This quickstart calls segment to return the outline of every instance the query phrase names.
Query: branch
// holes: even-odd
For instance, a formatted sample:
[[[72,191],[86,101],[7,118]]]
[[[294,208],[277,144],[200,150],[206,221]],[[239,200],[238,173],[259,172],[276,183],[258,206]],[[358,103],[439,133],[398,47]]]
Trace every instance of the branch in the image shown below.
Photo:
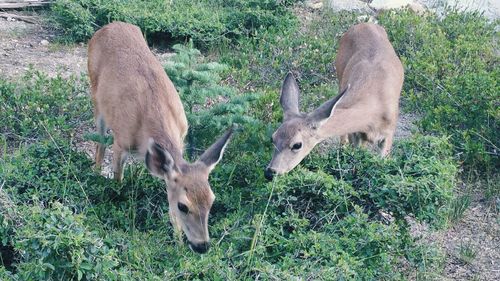
[[[1,12],[0,13],[0,17],[5,18],[11,18],[29,23],[33,24],[37,24],[39,22],[34,18],[36,17],[18,15],[9,13]]]

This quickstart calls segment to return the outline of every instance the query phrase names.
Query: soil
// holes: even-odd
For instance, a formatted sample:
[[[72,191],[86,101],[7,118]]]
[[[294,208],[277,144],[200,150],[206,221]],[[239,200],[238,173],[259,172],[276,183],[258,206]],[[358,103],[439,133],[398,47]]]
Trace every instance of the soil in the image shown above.
[[[18,77],[24,74],[30,67],[45,72],[51,77],[55,76],[59,73],[63,76],[68,76],[72,74],[80,75],[81,73],[86,71],[86,48],[83,44],[68,46],[60,44],[54,42],[57,36],[56,32],[40,24],[33,24],[11,19],[0,18],[0,76],[7,77]]]
[[[482,194],[477,194],[461,220],[445,230],[433,231],[424,225],[413,223],[414,236],[421,237],[422,243],[433,243],[446,257],[443,273],[435,279],[442,280],[500,280],[500,219],[494,207],[487,207]],[[42,24],[32,24],[16,20],[0,18],[0,77],[11,79],[22,76],[25,71],[31,67],[46,72],[50,77],[59,74],[64,76],[75,75],[86,75],[86,44],[63,45],[55,43],[58,33]],[[410,114],[401,114],[396,133],[396,139],[411,137],[412,128],[418,117]],[[79,128],[77,147],[93,158],[94,152],[94,144],[83,140],[82,135],[94,129],[86,127]],[[460,250],[465,245],[469,246],[475,254],[471,262],[464,262]],[[105,177],[111,175],[111,153],[108,148],[102,173]],[[308,21],[317,15],[309,9],[305,10],[299,9],[296,11],[299,15],[306,16]],[[157,51],[153,51],[161,61],[165,61],[172,54]],[[409,268],[409,279],[416,279]]]

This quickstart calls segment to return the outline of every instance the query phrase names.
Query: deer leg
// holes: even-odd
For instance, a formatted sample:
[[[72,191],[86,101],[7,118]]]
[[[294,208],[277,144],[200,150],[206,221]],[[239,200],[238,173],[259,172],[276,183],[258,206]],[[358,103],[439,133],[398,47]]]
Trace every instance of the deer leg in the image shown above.
[[[351,133],[349,134],[348,135],[348,140],[350,144],[354,147],[358,147],[359,145],[360,139],[358,133]]]
[[[343,145],[347,145],[349,142],[348,135],[343,135],[341,136],[340,137],[340,144]]]
[[[95,159],[95,166],[96,170],[100,171],[104,157],[105,149],[105,144],[101,143],[102,142],[97,142],[96,146]],[[106,128],[103,117],[99,115],[96,119],[96,124],[97,132],[101,138],[101,140],[103,140],[105,135]]]
[[[127,152],[118,145],[116,143],[114,144],[113,145],[113,167],[114,179],[121,182],[123,178],[123,173],[125,161],[127,157]]]
[[[390,133],[386,138],[381,141],[380,140],[378,144],[380,155],[383,157],[385,157],[389,155],[392,147],[394,133]]]

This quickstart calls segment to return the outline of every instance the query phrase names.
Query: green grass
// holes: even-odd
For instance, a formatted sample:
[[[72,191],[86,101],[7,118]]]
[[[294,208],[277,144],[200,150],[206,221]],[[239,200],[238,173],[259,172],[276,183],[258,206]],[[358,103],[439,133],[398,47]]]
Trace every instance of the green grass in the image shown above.
[[[475,259],[477,254],[477,250],[476,248],[471,241],[469,241],[461,244],[458,249],[458,259],[462,262],[466,264],[471,264],[474,260]]]
[[[470,206],[471,202],[472,199],[470,194],[465,194],[463,195],[457,196],[452,200],[450,211],[449,218],[453,224],[459,221],[463,217],[464,213],[468,208]]]

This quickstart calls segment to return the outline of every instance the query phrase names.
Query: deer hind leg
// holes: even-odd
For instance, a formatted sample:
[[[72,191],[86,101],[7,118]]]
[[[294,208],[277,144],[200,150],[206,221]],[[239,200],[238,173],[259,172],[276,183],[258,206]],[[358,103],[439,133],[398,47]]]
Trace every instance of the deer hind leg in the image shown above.
[[[352,133],[348,134],[349,143],[354,147],[366,147],[368,143],[368,136],[366,133],[362,132],[355,132],[357,133]]]
[[[127,156],[127,151],[120,147],[118,144],[114,143],[113,146],[113,167],[114,179],[121,182],[123,178],[123,174],[124,166]]]
[[[394,133],[392,132],[389,134],[382,140],[377,143],[379,152],[382,157],[385,157],[389,155],[392,147],[393,141],[393,139]]]
[[[95,166],[98,171],[100,171],[104,157],[105,151],[105,144],[101,143],[102,142],[97,142],[96,146],[95,159]],[[105,135],[106,127],[104,120],[102,116],[98,115],[96,118],[96,124],[97,132],[99,135],[101,140],[104,140]]]
[[[369,139],[371,143],[374,151],[378,153],[381,157],[386,157],[390,152],[392,145],[394,132],[392,131],[387,131],[389,132],[380,133],[376,135]]]
[[[343,145],[347,145],[349,142],[348,135],[343,135],[341,136],[340,137],[340,144]]]

